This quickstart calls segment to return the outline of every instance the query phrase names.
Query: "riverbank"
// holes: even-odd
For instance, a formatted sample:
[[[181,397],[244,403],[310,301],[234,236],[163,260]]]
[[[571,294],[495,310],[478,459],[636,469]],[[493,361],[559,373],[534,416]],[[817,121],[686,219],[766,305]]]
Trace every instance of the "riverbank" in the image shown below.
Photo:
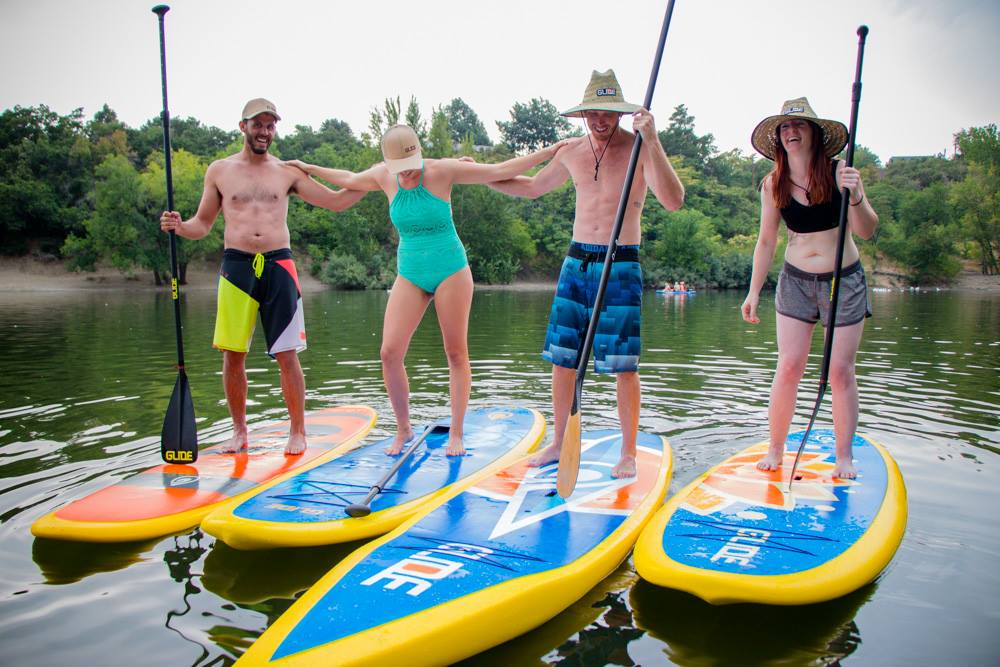
[[[84,290],[122,290],[133,291],[167,289],[167,286],[156,286],[151,272],[144,272],[129,276],[107,266],[91,273],[67,271],[64,262],[58,260],[44,261],[30,257],[0,258],[0,290],[9,292],[30,291],[54,292]],[[1000,275],[987,276],[968,266],[958,276],[955,283],[941,289],[1000,292]],[[182,290],[213,290],[217,288],[218,268],[215,263],[204,262],[188,265],[187,283]],[[553,290],[555,282],[532,280],[503,285],[480,286],[485,288],[521,291]],[[868,278],[872,288],[899,289],[905,283],[898,274],[876,272]],[[299,279],[303,292],[315,292],[330,288],[312,275],[300,264]]]

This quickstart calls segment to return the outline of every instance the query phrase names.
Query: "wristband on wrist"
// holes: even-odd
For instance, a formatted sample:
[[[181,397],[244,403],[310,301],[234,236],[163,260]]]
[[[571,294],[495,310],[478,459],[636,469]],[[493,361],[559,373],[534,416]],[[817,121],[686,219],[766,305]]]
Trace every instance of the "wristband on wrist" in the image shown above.
[[[861,204],[864,200],[865,196],[864,193],[861,198],[855,203],[856,202],[850,202],[850,206],[857,206]]]

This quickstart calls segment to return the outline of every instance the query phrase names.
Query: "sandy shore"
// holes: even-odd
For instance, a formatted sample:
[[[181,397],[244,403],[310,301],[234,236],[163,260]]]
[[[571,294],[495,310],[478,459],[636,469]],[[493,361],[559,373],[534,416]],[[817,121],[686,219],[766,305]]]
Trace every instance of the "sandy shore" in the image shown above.
[[[14,258],[0,258],[0,291],[14,292],[27,291],[43,291],[54,292],[84,290],[126,290],[131,291],[167,289],[167,286],[156,287],[151,273],[145,272],[129,277],[112,268],[103,268],[93,273],[69,272],[61,261],[44,262],[28,257]],[[217,264],[205,262],[189,266],[184,290],[213,290],[217,289],[218,269]],[[1000,292],[1000,276],[986,276],[968,267],[948,289],[961,290]],[[486,289],[500,289],[526,291],[554,289],[555,282],[533,281],[522,281],[507,285],[484,285],[479,287]],[[304,292],[326,291],[329,287],[311,275],[306,268],[300,264],[299,269],[300,284]],[[877,273],[868,280],[873,287],[898,287],[900,281],[890,276]]]

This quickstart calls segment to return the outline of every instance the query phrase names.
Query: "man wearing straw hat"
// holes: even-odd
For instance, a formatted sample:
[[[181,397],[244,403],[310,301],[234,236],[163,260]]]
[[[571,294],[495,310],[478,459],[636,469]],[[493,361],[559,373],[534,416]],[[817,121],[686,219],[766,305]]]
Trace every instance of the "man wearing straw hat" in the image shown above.
[[[573,400],[578,355],[586,333],[623,188],[635,134],[619,126],[622,115],[633,114],[633,130],[641,134],[643,141],[593,346],[595,372],[616,374],[618,409],[623,441],[621,458],[611,473],[618,478],[636,475],[636,444],[641,396],[638,369],[642,274],[637,257],[641,234],[640,220],[648,186],[666,210],[677,210],[683,203],[684,189],[662,147],[650,112],[638,105],[626,102],[613,70],[594,71],[584,93],[583,101],[560,115],[583,119],[589,133],[570,142],[537,175],[490,184],[494,189],[511,195],[535,198],[552,190],[571,178],[577,191],[572,241],[560,275],[548,325],[543,357],[553,364],[554,443],[534,456],[530,463],[537,466],[558,460],[564,433]]]

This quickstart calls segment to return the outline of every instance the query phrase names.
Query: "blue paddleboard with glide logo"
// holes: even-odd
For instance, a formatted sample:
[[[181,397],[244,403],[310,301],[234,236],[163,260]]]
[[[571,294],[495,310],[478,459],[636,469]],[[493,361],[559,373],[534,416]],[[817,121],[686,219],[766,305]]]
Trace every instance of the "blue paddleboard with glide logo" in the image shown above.
[[[564,501],[556,491],[557,463],[530,468],[527,457],[499,471],[482,475],[464,489],[451,494],[429,510],[348,557],[312,587],[259,638],[237,664],[243,665],[394,664],[404,659],[408,665],[449,664],[507,640],[541,624],[576,601],[620,564],[627,556],[642,527],[662,501],[670,478],[672,458],[666,439],[648,434],[639,434],[636,477],[616,478],[611,473],[620,456],[621,438],[618,430],[583,433],[579,480],[572,495]]]
[[[835,438],[831,430],[811,431],[789,492],[789,476],[803,433],[789,434],[782,466],[776,471],[760,471],[755,465],[768,452],[766,441],[728,458],[675,495],[657,514],[644,531],[636,547],[634,560],[638,574],[651,583],[686,591],[715,604],[750,602],[791,605],[818,602],[845,595],[874,579],[890,561],[902,538],[906,521],[906,492],[898,467],[885,449],[866,436],[856,435],[852,444],[857,479],[834,478]]]
[[[226,504],[208,515],[200,524],[206,532],[239,549],[254,549],[333,544],[385,534],[463,481],[487,468],[509,464],[534,449],[544,434],[544,420],[538,411],[526,408],[476,407],[467,412],[463,425],[463,444],[467,454],[458,456],[445,455],[450,432],[445,428],[433,431],[404,462],[370,504],[371,513],[363,517],[349,517],[345,511],[348,505],[362,502],[372,486],[380,481],[402,455],[385,454],[393,438],[366,444],[279,483],[264,486],[258,493],[237,503]]]

